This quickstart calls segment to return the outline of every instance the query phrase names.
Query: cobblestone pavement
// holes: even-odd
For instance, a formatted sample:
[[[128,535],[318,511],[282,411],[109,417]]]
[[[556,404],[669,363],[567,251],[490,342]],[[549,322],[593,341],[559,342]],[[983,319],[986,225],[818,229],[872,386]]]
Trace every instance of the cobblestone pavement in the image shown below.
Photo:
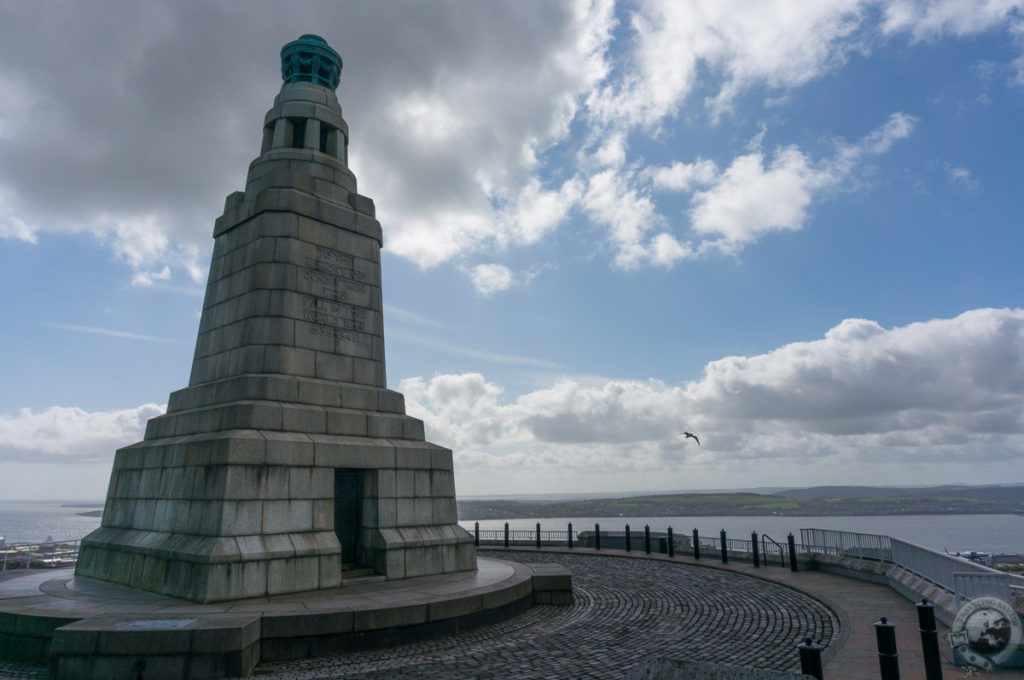
[[[45,667],[37,665],[0,660],[0,680],[44,680],[48,677],[47,672]]]
[[[645,655],[659,655],[707,661],[725,660],[731,663],[780,670],[799,671],[796,643],[806,635],[831,640],[838,628],[838,618],[820,602],[784,586],[725,571],[684,564],[585,554],[580,555],[487,551],[490,556],[522,562],[557,562],[572,571],[575,601],[573,606],[536,606],[512,619],[456,635],[387,649],[269,664],[260,667],[261,677],[276,680],[419,678],[442,679],[619,678]]]
[[[733,572],[685,564],[589,554],[548,554],[540,552],[488,551],[488,556],[528,563],[557,562],[572,571],[575,601],[572,606],[537,606],[511,619],[458,634],[387,649],[348,653],[344,655],[264,664],[256,670],[267,680],[310,680],[408,678],[450,679],[619,678],[644,656],[651,655],[730,663],[776,670],[799,671],[796,643],[807,635],[829,641],[837,634],[839,618],[818,600],[784,586]],[[0,662],[0,680],[46,677],[43,667]]]

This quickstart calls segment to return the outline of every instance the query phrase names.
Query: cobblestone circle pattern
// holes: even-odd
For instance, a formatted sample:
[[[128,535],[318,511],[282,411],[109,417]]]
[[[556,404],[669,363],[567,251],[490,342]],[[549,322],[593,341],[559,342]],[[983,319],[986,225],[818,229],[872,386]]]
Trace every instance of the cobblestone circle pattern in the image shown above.
[[[281,671],[260,677],[279,680],[418,678],[449,679],[618,678],[647,655],[707,661],[722,661],[759,668],[799,671],[798,642],[807,636],[831,640],[838,631],[838,617],[822,603],[790,588],[732,572],[686,564],[588,554],[488,551],[486,555],[525,563],[556,562],[572,571],[575,602],[572,606],[537,606],[509,620],[450,636],[389,649],[272,664]]]
[[[572,571],[575,602],[570,606],[540,605],[508,620],[453,635],[393,648],[267,664],[259,668],[261,678],[272,680],[301,680],[411,678],[447,679],[618,678],[647,655],[704,661],[720,661],[752,667],[794,672],[799,670],[798,642],[808,636],[828,642],[838,634],[838,618],[828,607],[807,595],[781,585],[737,573],[689,564],[602,555],[504,551],[488,551],[486,555],[526,563],[555,562]],[[0,678],[45,677],[41,675],[6,675],[0,665]],[[38,667],[11,667],[10,671],[31,671]]]

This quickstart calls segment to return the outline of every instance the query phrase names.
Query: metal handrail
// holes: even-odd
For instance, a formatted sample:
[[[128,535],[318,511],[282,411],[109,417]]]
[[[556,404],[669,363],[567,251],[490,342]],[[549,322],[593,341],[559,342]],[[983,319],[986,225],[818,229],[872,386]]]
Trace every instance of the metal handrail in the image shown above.
[[[768,547],[765,541],[770,541],[777,548],[780,558],[781,566],[786,567],[786,554],[787,548],[783,545],[771,538],[768,534],[761,533],[762,551],[762,557],[766,566],[768,565]]]

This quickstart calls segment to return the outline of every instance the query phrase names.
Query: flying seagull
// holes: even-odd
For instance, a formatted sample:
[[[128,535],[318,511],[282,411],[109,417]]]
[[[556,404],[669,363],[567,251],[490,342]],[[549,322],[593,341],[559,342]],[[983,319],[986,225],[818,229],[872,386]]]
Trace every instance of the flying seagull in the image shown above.
[[[685,438],[692,438],[696,441],[699,446],[700,444],[699,438],[695,435],[691,433],[688,432],[684,432]]]

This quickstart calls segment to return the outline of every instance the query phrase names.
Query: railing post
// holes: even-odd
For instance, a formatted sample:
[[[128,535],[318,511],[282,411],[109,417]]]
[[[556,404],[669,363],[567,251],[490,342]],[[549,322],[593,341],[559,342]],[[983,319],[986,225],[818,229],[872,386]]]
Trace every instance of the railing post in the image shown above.
[[[667,530],[667,547],[668,555],[670,558],[674,557],[674,543],[673,530],[670,525]]]
[[[645,525],[644,533],[644,537],[645,553],[650,555],[651,551],[651,545],[650,530],[649,525]]]
[[[791,571],[796,572],[798,571],[798,567],[797,563],[795,541],[794,535],[791,532],[788,536],[788,545]]]
[[[629,524],[625,524],[625,550],[629,553],[631,550],[631,541],[630,528]]]
[[[920,603],[916,604],[919,623],[919,630],[921,638],[923,656],[925,664],[926,680],[943,680],[942,668],[935,614],[935,605],[923,598]]]
[[[504,547],[507,548],[509,547],[509,523],[505,521],[504,528]]]
[[[480,542],[480,526],[478,520],[475,524],[474,536],[475,538],[475,546],[479,548]]]
[[[895,626],[887,621],[886,617],[882,617],[879,621],[874,623],[881,675],[881,680],[900,680],[895,633]]]
[[[753,566],[757,569],[760,565],[758,543],[758,536],[756,532],[752,532],[751,536],[752,552],[752,558]]]
[[[600,527],[599,523],[595,523],[595,550],[601,550],[601,544]]]
[[[541,526],[540,522],[536,522],[536,548],[541,548]]]
[[[699,533],[697,528],[694,528],[692,533],[693,541],[694,560],[700,560],[701,556],[700,554],[700,550]]]
[[[721,560],[722,564],[728,564],[727,539],[726,532],[723,528],[721,531],[720,529],[721,556]]]
[[[823,675],[822,652],[823,646],[814,643],[809,636],[798,647],[800,657],[801,669],[801,673],[812,676],[818,680],[823,680]]]
[[[572,523],[570,522],[568,523],[567,540],[568,548],[572,550]]]

